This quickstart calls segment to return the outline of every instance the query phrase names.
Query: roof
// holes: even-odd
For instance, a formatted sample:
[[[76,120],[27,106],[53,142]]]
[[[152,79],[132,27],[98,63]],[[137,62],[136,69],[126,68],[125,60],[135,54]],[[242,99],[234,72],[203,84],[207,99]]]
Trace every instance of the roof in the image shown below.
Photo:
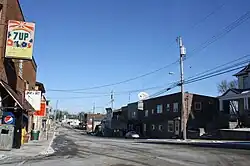
[[[250,63],[241,70],[237,73],[232,76],[239,76],[248,74],[250,71]]]
[[[90,114],[86,115],[89,117],[87,118],[93,118],[93,116],[95,120],[101,120],[106,116],[103,114],[98,113],[96,114]]]
[[[15,92],[7,83],[2,80],[0,80],[0,83],[1,85],[7,92],[15,101],[19,106],[21,109],[29,111],[35,111],[35,109],[30,105],[28,101],[24,98],[24,100],[22,100],[22,94],[18,93]]]
[[[37,81],[35,85],[39,87],[39,90],[43,91],[41,92],[43,93],[47,92],[45,90],[44,84],[40,82]]]
[[[246,89],[242,89],[233,88],[229,89],[220,96],[224,96],[230,91],[234,92],[236,94],[242,94],[250,92],[250,88]]]

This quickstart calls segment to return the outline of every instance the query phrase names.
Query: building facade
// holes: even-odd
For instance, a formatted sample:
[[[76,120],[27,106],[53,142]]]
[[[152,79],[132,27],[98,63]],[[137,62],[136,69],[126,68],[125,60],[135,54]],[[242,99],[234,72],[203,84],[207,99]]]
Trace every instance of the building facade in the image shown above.
[[[181,93],[176,93],[168,95],[154,98],[152,98],[144,101],[144,109],[140,115],[139,119],[141,119],[142,127],[142,133],[141,131],[142,136],[152,138],[177,138],[182,136],[181,125]],[[187,129],[194,129],[203,128],[206,130],[208,124],[213,121],[213,118],[217,115],[218,109],[218,99],[214,97],[205,96],[194,94],[189,93],[185,93],[185,103],[186,113],[188,114]]]
[[[0,86],[1,107],[1,111],[6,112],[13,112],[16,120],[15,122],[14,147],[20,148],[21,144],[21,129],[24,124],[29,132],[33,126],[29,122],[32,118],[34,110],[32,106],[26,101],[25,96],[25,89],[34,89],[36,81],[36,72],[37,68],[36,63],[34,59],[30,61],[28,60],[9,59],[5,58],[5,49],[7,34],[8,21],[10,20],[25,21],[20,5],[18,0],[0,0],[0,58]]]
[[[240,122],[239,127],[250,127],[250,111],[249,107],[250,99],[250,64],[248,64],[241,70],[235,74],[234,75],[237,79],[238,83],[238,87],[233,88],[229,89],[223,94],[219,97],[220,103],[220,109],[221,113],[228,114],[234,114],[238,117],[238,121]]]

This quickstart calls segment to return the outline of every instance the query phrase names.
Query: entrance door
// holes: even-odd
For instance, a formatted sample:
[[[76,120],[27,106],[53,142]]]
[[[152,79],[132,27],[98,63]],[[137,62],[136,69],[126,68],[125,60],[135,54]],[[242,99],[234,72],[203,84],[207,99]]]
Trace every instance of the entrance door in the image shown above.
[[[179,135],[180,127],[180,121],[179,120],[175,120],[175,135]]]

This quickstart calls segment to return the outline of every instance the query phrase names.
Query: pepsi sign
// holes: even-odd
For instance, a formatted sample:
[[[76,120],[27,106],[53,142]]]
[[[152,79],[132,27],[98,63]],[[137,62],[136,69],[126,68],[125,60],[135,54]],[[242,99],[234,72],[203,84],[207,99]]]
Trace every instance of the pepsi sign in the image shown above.
[[[13,113],[11,112],[3,112],[2,120],[3,124],[10,124],[14,125],[15,123],[15,117]]]

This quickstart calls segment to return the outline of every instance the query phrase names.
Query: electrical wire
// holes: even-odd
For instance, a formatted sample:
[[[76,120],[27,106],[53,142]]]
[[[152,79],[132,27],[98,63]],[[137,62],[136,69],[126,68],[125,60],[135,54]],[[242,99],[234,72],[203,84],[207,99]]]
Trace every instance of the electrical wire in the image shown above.
[[[243,59],[249,57],[250,55],[245,55],[243,56],[238,58],[231,61],[225,63],[221,65],[219,65],[211,69],[209,69],[205,71],[198,73],[193,76],[191,76],[185,79],[191,79],[191,78],[199,76],[206,73],[214,70],[219,68],[223,66],[225,66],[238,61]]]
[[[101,88],[108,87],[125,83],[138,79],[142,78],[160,71],[169,67],[179,62],[179,60],[177,60],[167,65],[152,71],[135,77],[133,77],[129,79],[118,82],[102,85],[79,89],[48,89],[47,91],[67,92],[83,91],[88,90],[97,89]],[[193,25],[191,26],[190,30],[192,29],[206,20],[214,14],[225,5],[225,3],[216,8],[203,18]],[[176,42],[177,41],[172,41],[169,46]]]
[[[179,62],[179,60],[178,60],[176,61],[175,61],[163,67],[157,69],[153,71],[146,73],[142,75],[138,76],[125,80],[122,81],[109,84],[102,85],[100,86],[95,86],[87,88],[79,89],[64,90],[49,89],[47,91],[73,91],[73,92],[76,91],[80,91],[89,90],[102,88],[107,87],[113,86],[126,83],[140,78],[153,74],[166,68]]]
[[[234,67],[243,66],[241,65],[247,66],[245,64],[249,62],[250,60],[248,60],[250,59],[239,62],[235,64],[233,64],[230,66],[225,67],[214,71],[206,74],[204,74],[200,76],[193,77],[186,80],[187,81],[191,81],[202,78],[203,77],[205,77],[212,74],[220,72],[226,70],[230,69]]]
[[[216,77],[218,73],[223,73],[224,75],[224,71],[228,71],[227,70],[231,71],[232,67],[234,72],[234,68],[236,68],[235,70],[239,68],[242,68],[242,65],[244,65],[250,61],[250,59],[240,61],[241,62],[237,62],[238,61],[241,59],[248,57],[250,55],[246,55],[231,61],[230,61],[221,65],[217,66],[213,68],[197,74],[188,78],[184,80],[184,84],[194,82],[197,80],[203,80],[203,78],[210,78],[211,74],[213,76],[214,74]],[[169,88],[165,88],[149,96],[152,98],[160,95],[180,85],[180,81],[176,81],[168,84],[171,85],[167,87]],[[131,93],[133,93],[145,90],[153,89],[157,88],[158,89],[163,87],[161,86],[154,86],[156,87],[152,87],[143,89],[139,89],[127,91],[123,91],[115,93],[115,95],[121,95]],[[110,94],[106,94],[106,95],[85,96],[75,97],[71,97],[59,98],[62,99],[77,99],[90,98],[94,98],[105,97],[110,96]],[[55,97],[54,97],[54,99],[60,99]],[[231,64],[230,66],[225,66],[228,65]],[[53,99],[53,97],[49,98],[52,99]],[[210,71],[209,73],[207,72]],[[235,63],[236,61],[237,63]],[[224,68],[221,68],[222,67]],[[222,69],[219,69],[220,68]],[[218,70],[215,70],[216,69]]]
[[[192,83],[206,79],[220,75],[230,72],[240,69],[246,66],[241,66],[236,68],[231,69],[221,72],[215,74],[200,78],[195,80],[189,81],[184,82],[184,84],[188,84]]]
[[[246,63],[249,63],[250,60],[249,59],[241,61],[241,62],[236,63],[233,62],[235,62],[248,56],[249,55],[246,55],[237,59],[226,63],[211,69],[205,71],[190,77],[188,79],[184,80],[184,84],[188,84],[205,79],[209,78],[223,74],[236,70],[242,68],[246,66]],[[172,84],[171,86],[153,94],[153,95],[149,96],[152,98],[160,95],[180,85],[180,81],[176,81],[178,82]],[[229,63],[235,63],[231,65],[230,66],[224,67],[226,65],[231,64]],[[211,71],[213,72],[208,73],[206,72]],[[219,69],[218,68],[223,67],[225,68],[223,68]],[[218,70],[217,70],[214,69],[218,69]],[[205,74],[206,73],[208,74]],[[201,75],[202,74],[204,75]]]
[[[230,24],[225,27],[222,31],[217,34],[213,36],[212,37],[201,44],[200,45],[200,46],[196,48],[191,51],[192,52],[188,57],[187,56],[185,60],[189,59],[189,58],[194,56],[195,54],[204,49],[226,35],[248,20],[250,17],[250,11],[247,11],[246,13],[242,15],[237,19]]]

